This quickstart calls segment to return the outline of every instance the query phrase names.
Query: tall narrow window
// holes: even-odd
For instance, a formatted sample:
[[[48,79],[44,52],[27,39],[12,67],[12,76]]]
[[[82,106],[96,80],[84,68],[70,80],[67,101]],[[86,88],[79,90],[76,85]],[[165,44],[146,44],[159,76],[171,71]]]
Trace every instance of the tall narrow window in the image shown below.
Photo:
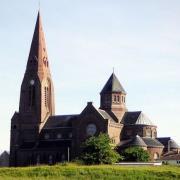
[[[47,108],[47,87],[45,87],[44,90],[45,101],[45,105]]]
[[[32,107],[35,105],[35,86],[34,85],[30,85],[29,88],[29,106]]]
[[[146,132],[146,137],[152,137],[152,134],[151,129],[147,129]]]
[[[116,95],[114,95],[114,102],[116,102]]]
[[[45,102],[45,106],[48,107],[49,101],[49,89],[50,88],[46,87],[44,89],[44,94]]]
[[[119,103],[120,99],[119,96],[117,96],[117,100]]]
[[[47,106],[48,108],[49,100],[49,89],[48,86],[46,90],[47,96],[46,94],[47,98],[46,96],[47,100],[46,99],[47,102]]]
[[[123,104],[124,101],[122,100],[124,100],[122,95],[121,100]]]

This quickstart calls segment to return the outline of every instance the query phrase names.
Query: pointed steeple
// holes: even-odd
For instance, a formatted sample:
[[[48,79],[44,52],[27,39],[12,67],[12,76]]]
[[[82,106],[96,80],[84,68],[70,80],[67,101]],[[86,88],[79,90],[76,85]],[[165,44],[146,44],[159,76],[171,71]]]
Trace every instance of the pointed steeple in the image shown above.
[[[33,36],[29,55],[25,73],[21,87],[20,103],[19,112],[21,113],[22,119],[27,119],[27,115],[29,118],[29,121],[41,123],[37,126],[41,126],[38,128],[41,129],[48,118],[49,116],[54,115],[54,91],[53,84],[50,72],[48,57],[45,40],[40,12],[38,12],[35,28]],[[28,115],[27,114],[28,111]]]
[[[102,90],[100,94],[111,93],[121,93],[119,92],[126,94],[126,92],[123,87],[114,73],[114,71],[106,83]]]
[[[26,71],[34,71],[39,73],[40,79],[41,79],[44,74],[45,73],[49,72],[49,67],[48,69],[49,64],[48,63],[48,57],[45,40],[42,24],[41,16],[39,10],[36,23],[33,37],[32,41],[29,55],[28,60]]]

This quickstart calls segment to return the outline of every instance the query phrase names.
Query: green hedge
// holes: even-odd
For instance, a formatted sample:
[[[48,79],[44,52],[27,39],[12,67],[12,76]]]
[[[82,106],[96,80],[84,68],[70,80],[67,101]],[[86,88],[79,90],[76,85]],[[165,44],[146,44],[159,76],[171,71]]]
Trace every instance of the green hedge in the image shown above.
[[[113,179],[124,180],[149,180],[153,179],[164,180],[173,180],[180,179],[180,167],[174,166],[167,166],[153,167],[149,166],[143,167],[133,167],[128,166],[124,167],[116,165],[85,166],[81,165],[67,164],[67,165],[45,166],[34,167],[20,168],[0,168],[0,179],[7,180],[5,179],[11,180],[15,179],[19,180],[23,179],[54,179],[52,180],[61,179],[76,179],[81,180],[100,179],[109,180]]]

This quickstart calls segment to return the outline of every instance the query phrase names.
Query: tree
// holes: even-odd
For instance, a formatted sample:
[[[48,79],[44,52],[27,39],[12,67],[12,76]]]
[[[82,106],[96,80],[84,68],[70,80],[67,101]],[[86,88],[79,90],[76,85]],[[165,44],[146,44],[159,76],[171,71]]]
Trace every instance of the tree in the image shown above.
[[[124,156],[124,161],[130,161],[141,162],[145,162],[149,161],[150,157],[149,153],[145,150],[143,148],[137,147],[130,147],[126,149],[125,149],[122,154],[123,158]]]
[[[80,158],[85,164],[111,164],[118,161],[122,159],[122,157],[111,147],[110,143],[110,139],[108,135],[100,133],[98,137],[93,136],[86,140],[84,144],[83,145],[83,152]]]

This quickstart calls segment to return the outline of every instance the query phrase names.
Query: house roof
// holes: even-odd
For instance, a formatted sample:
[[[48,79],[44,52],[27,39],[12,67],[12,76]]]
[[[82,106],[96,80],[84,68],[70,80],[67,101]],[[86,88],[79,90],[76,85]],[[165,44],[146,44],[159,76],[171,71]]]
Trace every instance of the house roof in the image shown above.
[[[71,127],[72,125],[72,120],[78,116],[79,115],[60,115],[56,116],[53,116],[49,117],[49,118],[45,124],[44,129],[59,127]]]
[[[180,160],[180,153],[178,154],[172,154],[165,156],[162,157],[161,160]]]
[[[136,111],[134,112],[126,112],[122,120],[122,123],[125,125],[144,125],[155,126],[149,118],[143,113],[141,112],[143,111]]]
[[[123,87],[114,73],[112,73],[112,74],[106,83],[102,90],[100,94],[110,93],[115,92],[120,92],[126,94],[126,92]]]
[[[144,137],[142,138],[143,140],[147,146],[148,147],[162,147],[163,148],[164,147],[163,144],[160,143],[157,139]]]
[[[115,115],[110,112],[100,109],[98,109],[94,106],[92,102],[88,102],[87,105],[81,113],[80,115],[83,115],[85,112],[87,116],[87,114],[98,113],[102,119],[106,120],[110,120],[112,122],[117,122],[117,119]]]

